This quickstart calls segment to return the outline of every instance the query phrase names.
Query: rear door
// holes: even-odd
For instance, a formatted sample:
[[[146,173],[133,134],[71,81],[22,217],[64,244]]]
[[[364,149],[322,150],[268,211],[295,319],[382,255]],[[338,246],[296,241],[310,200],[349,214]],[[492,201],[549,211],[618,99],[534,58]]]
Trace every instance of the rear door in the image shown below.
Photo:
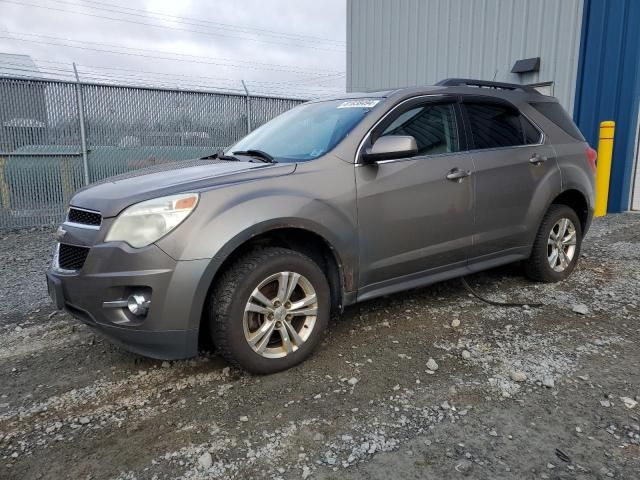
[[[532,242],[538,227],[540,212],[546,208],[546,202],[560,191],[555,152],[551,146],[546,144],[542,131],[510,103],[498,99],[482,97],[464,97],[461,104],[470,139],[475,169],[473,178],[475,190],[475,229],[470,263],[489,260],[494,256],[521,255]]]
[[[464,132],[456,99],[438,98],[422,98],[409,101],[393,110],[372,132],[366,144],[370,145],[383,135],[412,135],[418,144],[418,154],[412,157],[381,161],[371,164],[357,164],[356,178],[360,249],[360,295],[402,281],[409,281],[442,268],[464,265],[470,251],[473,228],[473,194],[472,183],[473,163],[465,148]]]

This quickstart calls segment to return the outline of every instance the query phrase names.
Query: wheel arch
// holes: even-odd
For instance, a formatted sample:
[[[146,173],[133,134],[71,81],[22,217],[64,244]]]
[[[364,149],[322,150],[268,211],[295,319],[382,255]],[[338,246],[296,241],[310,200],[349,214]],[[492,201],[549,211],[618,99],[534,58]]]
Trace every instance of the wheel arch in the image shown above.
[[[209,339],[206,318],[211,291],[224,270],[238,258],[251,249],[269,246],[278,246],[295,250],[306,255],[316,262],[325,273],[330,287],[332,307],[332,312],[341,312],[348,299],[348,292],[353,291],[354,279],[354,270],[345,261],[343,256],[335,246],[334,242],[329,241],[324,234],[320,233],[321,229],[303,222],[281,222],[276,224],[255,225],[240,233],[226,243],[211,261],[198,287],[199,308],[191,320],[193,327],[200,330],[199,336],[201,344],[208,344]]]
[[[568,206],[574,210],[580,221],[583,237],[589,228],[591,220],[591,214],[589,204],[586,196],[578,189],[571,188],[566,190],[565,190],[553,199],[549,206],[556,204]]]

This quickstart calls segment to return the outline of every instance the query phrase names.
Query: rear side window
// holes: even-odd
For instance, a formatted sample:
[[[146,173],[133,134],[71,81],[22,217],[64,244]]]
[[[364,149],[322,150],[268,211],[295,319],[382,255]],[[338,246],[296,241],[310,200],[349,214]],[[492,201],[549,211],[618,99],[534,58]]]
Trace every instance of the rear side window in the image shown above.
[[[555,124],[572,137],[581,141],[585,141],[585,139],[569,115],[558,102],[532,102],[531,104],[534,108],[548,119]]]
[[[470,126],[474,149],[490,149],[540,143],[541,134],[537,128],[516,109],[503,105],[487,103],[464,103]]]
[[[452,104],[428,104],[411,109],[398,115],[386,129],[382,132],[381,136],[392,135],[409,135],[415,137],[418,148],[417,156],[432,155],[444,153],[456,152],[460,150],[454,107]]]

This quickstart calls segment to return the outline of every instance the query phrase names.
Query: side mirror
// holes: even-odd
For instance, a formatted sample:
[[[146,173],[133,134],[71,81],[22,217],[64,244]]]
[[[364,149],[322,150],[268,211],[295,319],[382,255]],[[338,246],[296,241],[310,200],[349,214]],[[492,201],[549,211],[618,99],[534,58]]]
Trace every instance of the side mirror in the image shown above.
[[[395,135],[381,136],[368,150],[364,152],[363,157],[364,161],[368,163],[383,160],[406,158],[416,155],[418,151],[416,140],[413,136]]]

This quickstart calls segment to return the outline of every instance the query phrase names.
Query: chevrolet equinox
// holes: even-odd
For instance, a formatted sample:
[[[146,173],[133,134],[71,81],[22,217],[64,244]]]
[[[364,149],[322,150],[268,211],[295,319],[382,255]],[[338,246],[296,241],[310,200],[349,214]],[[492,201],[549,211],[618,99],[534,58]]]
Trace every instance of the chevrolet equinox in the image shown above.
[[[521,85],[448,78],[435,86],[358,94],[306,102],[268,122],[225,150],[204,158],[161,165],[111,178],[77,192],[57,233],[58,241],[46,282],[55,305],[139,354],[161,359],[193,357],[206,341],[231,363],[254,373],[271,373],[288,368],[307,358],[319,344],[331,314],[350,304],[521,260],[527,276],[536,281],[555,282],[565,279],[577,265],[582,240],[593,218],[595,154],[557,100]]]

